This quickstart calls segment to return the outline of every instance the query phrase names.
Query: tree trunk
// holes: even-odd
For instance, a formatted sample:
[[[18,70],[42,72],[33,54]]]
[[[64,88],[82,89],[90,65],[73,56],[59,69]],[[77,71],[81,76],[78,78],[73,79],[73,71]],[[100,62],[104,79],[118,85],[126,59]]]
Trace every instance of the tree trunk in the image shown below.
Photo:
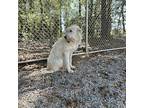
[[[41,36],[37,38],[41,38],[44,37],[43,31],[44,33],[43,26],[43,19],[44,21],[43,14],[43,5],[42,0],[40,0],[40,9],[41,17],[39,30],[41,31],[39,31]]]
[[[78,20],[80,26],[81,24],[81,0],[79,0],[79,22]]]
[[[92,39],[94,42],[97,36],[95,31],[96,27],[96,22],[99,20],[97,19],[99,15],[97,14],[98,12],[99,7],[100,9],[100,0],[96,0],[93,4],[93,0],[91,0],[89,7],[90,8],[89,15],[89,41],[90,39],[92,43]]]
[[[60,21],[59,19],[60,25],[60,38],[62,35],[62,0],[60,0]]]
[[[111,4],[112,0],[102,0],[101,3],[101,37],[105,39],[108,39],[110,37],[111,27]]]
[[[94,24],[93,26],[93,19],[92,21],[93,17],[92,14],[93,16],[93,0],[90,0],[90,2],[88,8],[89,9],[88,14],[88,30],[89,40],[91,40],[93,36],[93,30],[94,26],[93,28]]]
[[[40,10],[42,17],[43,15],[43,5],[42,0],[40,0]]]
[[[107,34],[106,33],[106,28],[107,30],[106,25],[107,25],[106,22],[107,18],[106,20],[106,0],[102,0],[101,3],[101,37],[104,38],[105,38]]]
[[[112,21],[111,16],[111,6],[112,0],[108,0],[107,9],[107,39],[110,38],[111,32],[111,19]]]
[[[91,21],[90,25],[91,23],[90,27],[92,27],[90,29],[91,39],[94,39],[94,42],[96,37],[95,34],[95,25],[97,21],[97,3],[99,2],[96,1],[94,6],[95,6],[93,11],[93,15],[91,17]]]
[[[122,3],[121,10],[122,20],[123,30],[123,34],[126,32],[125,27],[125,20],[124,11],[124,7],[126,3],[126,1],[125,0],[121,0],[124,1]]]
[[[81,0],[79,0],[79,17],[81,17]]]

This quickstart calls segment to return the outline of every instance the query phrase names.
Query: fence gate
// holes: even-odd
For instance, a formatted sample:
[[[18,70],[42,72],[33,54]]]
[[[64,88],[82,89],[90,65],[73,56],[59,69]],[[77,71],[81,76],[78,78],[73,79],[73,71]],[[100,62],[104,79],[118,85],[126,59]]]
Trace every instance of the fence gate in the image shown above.
[[[72,24],[77,24],[82,28],[83,34],[83,40],[82,44],[79,49],[75,52],[76,54],[85,53],[100,52],[98,51],[125,47],[125,12],[126,14],[125,7],[125,0],[120,0],[122,1],[116,0],[20,0],[18,5],[19,9],[18,16],[18,44],[19,62],[27,61],[29,60],[47,58],[50,51],[54,43],[59,37],[63,36],[63,32],[65,31],[65,28]]]

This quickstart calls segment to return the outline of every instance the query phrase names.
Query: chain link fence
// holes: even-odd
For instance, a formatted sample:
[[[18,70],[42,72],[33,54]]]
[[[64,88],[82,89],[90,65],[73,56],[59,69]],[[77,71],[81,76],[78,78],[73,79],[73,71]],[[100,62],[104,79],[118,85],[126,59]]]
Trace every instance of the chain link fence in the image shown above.
[[[78,50],[74,53],[80,54],[79,53],[87,51],[85,46],[88,46],[88,51],[90,52],[108,49],[116,48],[125,47],[125,0],[120,1],[114,0],[58,0],[19,0],[19,4],[18,5],[19,9],[18,16],[19,23],[18,24],[18,44],[19,62],[24,61],[36,59],[47,58],[52,46],[59,37],[63,36],[63,32],[64,32],[66,27],[70,26],[71,24],[75,24],[79,25],[82,29],[83,33],[83,37],[82,44]],[[87,45],[86,44],[86,40],[88,40]]]

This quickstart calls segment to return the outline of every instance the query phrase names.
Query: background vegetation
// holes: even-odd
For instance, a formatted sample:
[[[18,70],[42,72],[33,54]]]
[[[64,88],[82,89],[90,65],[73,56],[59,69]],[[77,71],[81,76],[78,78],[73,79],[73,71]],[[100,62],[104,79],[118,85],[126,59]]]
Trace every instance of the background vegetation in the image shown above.
[[[59,35],[60,37],[65,28],[67,26],[74,23],[79,24],[83,29],[84,31],[85,27],[85,16],[86,0],[19,0],[19,27],[18,25],[19,33],[19,38],[38,40],[42,40],[47,39],[55,40]],[[125,15],[126,11],[125,9],[126,1],[124,0],[89,0],[89,21],[89,37],[92,38],[98,37],[100,36],[106,38],[107,36],[114,35],[120,35],[125,33],[126,32],[125,27]]]
[[[57,38],[61,37],[66,27],[72,24],[77,24],[82,28],[83,34],[83,41],[85,41],[86,21],[86,0],[19,0],[19,13],[18,17],[19,22],[18,26],[19,40],[19,60],[25,60],[35,58],[42,58],[42,53],[46,52],[46,57],[52,46],[57,39]],[[125,16],[126,10],[125,8],[126,4],[126,0],[88,0],[88,38],[89,44],[92,49],[92,50],[96,50],[114,48],[121,47],[125,46],[125,41],[123,42],[120,38],[125,35],[126,30],[125,27],[125,20],[126,14]]]

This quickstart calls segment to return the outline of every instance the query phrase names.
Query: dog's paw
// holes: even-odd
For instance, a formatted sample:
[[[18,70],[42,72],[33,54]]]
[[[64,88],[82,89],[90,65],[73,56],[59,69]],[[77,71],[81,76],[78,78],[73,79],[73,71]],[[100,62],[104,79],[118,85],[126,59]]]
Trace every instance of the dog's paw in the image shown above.
[[[72,69],[68,70],[68,73],[73,73],[74,71],[75,70],[70,70]]]
[[[76,69],[76,67],[75,66],[71,66],[71,69]]]

